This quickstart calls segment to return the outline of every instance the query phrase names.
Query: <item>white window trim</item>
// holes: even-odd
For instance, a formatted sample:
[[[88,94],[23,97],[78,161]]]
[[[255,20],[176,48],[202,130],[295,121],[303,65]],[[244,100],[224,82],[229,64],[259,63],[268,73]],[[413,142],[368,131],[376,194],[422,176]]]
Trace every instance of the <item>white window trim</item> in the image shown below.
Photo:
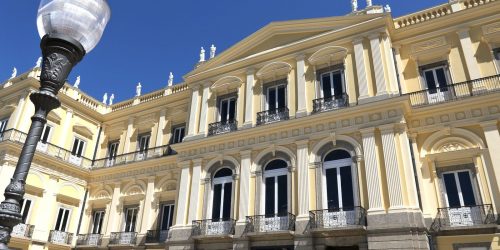
[[[227,104],[227,110],[228,110],[227,114],[226,121],[231,121],[229,120],[230,114],[229,110],[230,104],[230,100],[233,99],[234,99],[235,105],[235,111],[234,118],[236,121],[237,115],[237,99],[235,96],[231,96],[231,97],[224,98],[219,100],[219,104],[217,108],[218,115],[217,115],[219,123],[221,121],[222,121],[221,111],[222,107],[222,102],[224,101],[228,101]]]
[[[149,147],[150,147],[151,139],[151,134],[149,133],[145,133],[138,136],[137,145],[137,151],[144,152],[148,151]],[[141,149],[141,141],[144,139],[142,138],[147,138],[148,145],[147,146],[145,149]]]
[[[184,137],[186,132],[186,127],[184,126],[177,126],[179,127],[174,127],[172,137],[173,137],[172,142],[172,144],[181,143],[183,140],[183,138],[177,139],[176,136],[176,132],[181,130],[182,128],[184,131]],[[181,134],[179,131],[178,136],[182,135]]]
[[[269,101],[268,103],[269,97],[269,93],[270,89],[275,89],[276,91],[276,93],[278,93],[278,89],[280,86],[284,86],[285,90],[285,107],[288,107],[288,87],[288,83],[279,83],[270,86],[266,88],[265,105],[265,110],[269,110]],[[278,109],[278,99],[280,98],[276,98],[276,106]]]
[[[446,207],[450,207],[448,199],[448,195],[446,187],[446,185],[444,182],[444,174],[448,174],[453,173],[454,175],[458,193],[459,197],[460,205],[462,208],[464,205],[463,195],[462,194],[460,184],[458,177],[458,173],[461,172],[468,172],[471,183],[474,196],[474,199],[477,205],[482,205],[481,196],[476,187],[475,179],[471,177],[473,177],[473,172],[468,169],[463,169],[461,170],[456,170],[443,172],[440,177],[444,191],[444,196]]]
[[[109,143],[108,147],[108,151],[106,155],[106,158],[110,159],[109,158],[111,157],[112,147],[115,146],[115,150],[113,151],[116,151],[115,155],[112,157],[116,157],[118,154],[118,150],[120,143],[119,141],[114,141],[110,143]]]
[[[319,87],[319,96],[320,98],[324,98],[323,85],[323,75],[328,74],[330,74],[331,94],[332,92],[334,96],[335,95],[333,81],[333,77],[332,77],[334,73],[340,73],[341,75],[342,89],[343,93],[341,94],[347,93],[345,79],[345,70],[343,69],[335,69],[337,70],[333,70],[325,72],[320,74]]]
[[[493,54],[493,60],[495,67],[497,75],[498,74],[500,74],[500,47],[496,48],[492,50]]]
[[[322,176],[322,203],[323,209],[328,209],[327,187],[326,174],[326,169],[336,168],[338,169],[337,174],[342,166],[343,167],[350,166],[351,172],[352,184],[353,192],[354,206],[360,206],[359,198],[359,194],[357,176],[357,166],[355,162],[350,158],[346,158],[338,160],[330,161],[323,161]],[[346,149],[342,148],[336,148],[325,154],[325,157],[332,152],[338,150],[342,150],[347,152],[352,155],[350,151]],[[341,198],[341,187],[338,188],[339,196]],[[343,202],[339,200],[339,207],[344,207],[340,204]],[[339,179],[338,180],[338,184],[341,183]],[[340,178],[339,173],[337,178]]]
[[[160,231],[165,231],[163,230],[162,230],[163,224],[164,211],[164,207],[169,206],[170,206],[169,214],[167,215],[168,217],[168,223],[172,225],[174,225],[173,221],[175,217],[176,216],[170,216],[173,212],[174,214],[175,204],[173,203],[165,203],[160,205],[160,217],[161,215],[159,222],[161,223],[158,223],[159,226],[158,230]],[[170,221],[170,218],[172,218],[172,221]],[[166,230],[168,230],[171,228],[169,227],[170,228]]]
[[[50,126],[49,135],[48,133],[46,144],[49,144],[51,140],[52,135],[54,130],[54,126],[52,124],[46,123],[44,126],[40,139],[40,143],[43,143],[42,140],[44,134],[48,126],[49,128]]]
[[[9,119],[10,118],[4,118],[6,119],[1,119],[0,122],[0,133],[5,131],[6,129],[7,131],[7,127]]]
[[[67,232],[69,226],[71,221],[72,209],[65,206],[59,206],[57,210],[57,213],[55,219],[53,228],[56,230],[57,223],[57,219],[59,212],[61,209],[69,211],[68,212],[68,220],[64,229],[58,229],[57,231]],[[62,221],[64,218],[64,212],[63,215],[61,219],[61,224],[62,226]]]
[[[127,226],[126,225],[127,221],[127,217],[128,211],[129,209],[133,209],[137,210],[137,211],[135,215],[135,225],[133,225],[133,226],[135,230],[133,231],[127,231],[130,232],[138,232],[137,229],[138,223],[139,221],[137,217],[139,216],[139,206],[130,206],[132,207],[128,207],[124,208],[124,212],[123,221],[122,230],[123,232],[127,232],[126,230]],[[129,226],[132,227],[132,224]]]
[[[81,141],[83,141],[83,146],[81,147],[83,147],[81,155],[81,157],[77,157],[77,154],[74,155],[75,157],[80,158],[85,156],[86,147],[87,145],[87,141],[81,137],[79,136],[74,135],[71,151],[73,151],[73,144],[74,146],[75,139],[77,139]],[[77,151],[78,153],[78,150]]]
[[[30,217],[32,212],[35,200],[34,198],[25,195],[24,200],[30,200],[31,202],[30,207],[28,211],[28,213],[26,217],[25,224],[29,224]],[[22,216],[23,213],[24,208],[25,209],[26,202],[23,202],[23,205],[20,211]]]
[[[218,184],[222,184],[221,195],[221,204],[220,219],[224,219],[222,215],[223,213],[223,198],[224,184],[229,182],[232,183],[231,188],[232,188],[231,193],[231,201],[230,214],[230,218],[234,218],[234,214],[235,194],[235,183],[232,176],[228,176],[224,177],[212,178],[211,190],[210,191],[208,199],[209,199],[206,217],[208,218],[206,219],[213,219],[212,217],[213,205],[214,189],[214,185]],[[224,168],[230,169],[233,173],[234,175],[234,171],[231,167],[225,166],[219,168],[213,173],[216,173],[220,170]]]
[[[103,229],[105,222],[106,211],[103,209],[99,209],[101,210],[94,210],[93,213],[92,221],[92,225],[90,233],[92,234],[95,230],[94,230],[96,226],[95,221],[95,217],[97,213],[98,213],[102,214],[100,215],[102,220],[102,224],[100,225],[98,229],[99,232],[95,234],[103,234]]]
[[[427,88],[427,83],[425,78],[423,75],[423,70],[420,69],[429,65],[440,63],[442,63],[445,68],[446,75],[448,82],[450,85],[454,83],[453,73],[453,69],[450,63],[449,57],[447,55],[446,57],[436,58],[435,60],[429,61],[425,61],[425,63],[420,62],[422,61],[415,60],[416,71],[417,71],[419,83],[420,83],[421,90],[426,90]]]
[[[267,177],[275,177],[275,211],[277,211],[277,194],[276,196],[277,190],[277,181],[276,177],[278,176],[287,175],[287,204],[288,212],[291,213],[292,209],[292,184],[291,175],[289,171],[289,165],[285,168],[266,171],[265,168],[269,163],[275,160],[283,160],[284,162],[288,162],[287,160],[280,158],[273,158],[268,161],[262,168],[262,179],[260,187],[260,202],[260,215],[265,215],[265,205],[266,199],[265,190],[266,186],[265,182]]]
[[[429,87],[427,83],[427,80],[425,76],[425,72],[431,71],[433,72],[433,76],[436,84],[436,88],[441,88],[444,86],[440,86],[437,78],[436,71],[436,70],[441,69],[443,69],[446,78],[447,84],[446,86],[450,86],[452,84],[451,79],[449,73],[448,66],[446,65],[441,65],[443,66],[438,66],[422,70],[422,77],[425,83],[426,89],[430,88]]]

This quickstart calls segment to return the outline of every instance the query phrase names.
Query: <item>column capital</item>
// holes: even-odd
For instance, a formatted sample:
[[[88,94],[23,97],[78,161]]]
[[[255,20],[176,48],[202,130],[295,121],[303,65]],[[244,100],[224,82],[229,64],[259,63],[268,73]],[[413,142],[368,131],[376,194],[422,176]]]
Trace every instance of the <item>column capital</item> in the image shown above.
[[[385,134],[386,133],[394,133],[395,129],[395,124],[384,124],[386,125],[382,125],[377,128],[381,131],[380,132]]]
[[[177,164],[181,167],[179,168],[188,168],[190,166],[190,162],[188,159],[187,161],[180,162]]]
[[[352,40],[353,44],[361,44],[363,42],[364,38],[365,37],[357,37]]]
[[[463,37],[467,37],[471,35],[469,33],[470,29],[469,27],[463,27],[457,30],[457,34],[462,38]]]
[[[240,156],[243,158],[250,158],[251,156],[252,150],[242,150],[244,151],[240,151]]]
[[[366,37],[369,37],[367,38],[371,40],[378,39],[381,37],[381,33],[373,33],[371,34],[370,34]]]
[[[147,178],[149,184],[149,182],[153,182],[153,184],[156,178],[156,176],[149,176]]]
[[[204,88],[210,88],[208,87],[212,86],[213,83],[209,81],[204,82],[202,85]]]
[[[309,139],[303,139],[305,140],[301,140],[295,141],[295,143],[299,148],[304,147],[308,147]]]
[[[497,127],[498,121],[496,120],[492,120],[490,121],[485,121],[480,123],[480,125],[483,129],[484,130],[498,130],[498,125]]]
[[[200,87],[200,85],[196,84],[194,84],[189,87],[194,91],[198,91]]]
[[[362,137],[364,137],[373,136],[375,132],[375,128],[373,127],[369,127],[371,128],[364,128],[359,130],[360,134],[361,132]]]
[[[256,71],[255,68],[251,67],[246,69],[246,73],[247,75],[251,75],[255,74]]]
[[[414,132],[409,134],[410,139],[415,140],[417,139],[418,135],[418,133]]]
[[[193,167],[199,166],[201,167],[203,159],[201,158],[197,158],[199,159],[194,159],[192,160],[193,164]]]
[[[357,163],[359,163],[363,161],[364,159],[363,155],[356,155],[352,157],[353,161]]]
[[[304,53],[300,53],[296,55],[295,59],[298,61],[303,61],[305,58],[306,57]]]

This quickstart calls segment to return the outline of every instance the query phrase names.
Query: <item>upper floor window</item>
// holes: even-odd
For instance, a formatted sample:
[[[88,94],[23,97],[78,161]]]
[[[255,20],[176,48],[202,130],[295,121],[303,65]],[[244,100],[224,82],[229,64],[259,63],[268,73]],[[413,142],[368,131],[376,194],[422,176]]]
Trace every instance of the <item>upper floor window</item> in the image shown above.
[[[493,50],[494,58],[494,59],[496,62],[497,71],[500,75],[500,48],[497,48]]]
[[[29,219],[30,214],[33,202],[31,199],[25,198],[27,199],[22,200],[21,205],[21,211],[22,219],[22,223],[27,223],[27,222]]]
[[[45,144],[48,143],[51,137],[53,128],[50,125],[46,124],[45,124],[40,140],[40,142]]]
[[[0,133],[4,132],[6,129],[8,121],[8,119],[2,119],[4,120],[0,120]]]
[[[182,142],[183,139],[185,134],[185,126],[176,126],[178,127],[174,127],[172,133],[173,134],[172,136],[171,143],[173,144]]]
[[[342,67],[336,66],[337,67],[328,68],[326,72],[317,72],[321,75],[319,76],[320,80],[320,92],[321,98],[329,99],[330,98],[335,97],[335,99],[342,98],[345,93],[346,93],[344,75],[344,71]]]
[[[107,156],[109,160],[114,160],[116,158],[118,150],[119,145],[119,141],[113,141],[108,144],[108,149]]]
[[[74,140],[72,149],[71,154],[77,157],[81,157],[83,155],[86,143],[84,140],[75,137]]]
[[[212,195],[213,193],[212,206],[212,221],[228,221],[231,217],[232,195],[233,180],[232,176],[233,174],[232,170],[228,168],[222,168],[216,172],[213,178]]]
[[[268,84],[265,88],[266,98],[266,109],[270,111],[275,111],[287,107],[287,99],[286,95],[287,89],[287,81],[285,80],[280,80]]]
[[[138,207],[130,207],[125,209],[125,215],[123,227],[123,231],[126,232],[135,232],[136,230],[137,217],[138,211]]]
[[[143,152],[147,151],[149,147],[150,137],[150,133],[145,133],[147,134],[142,134],[138,136],[138,144],[137,149],[139,152]]]
[[[449,85],[451,84],[451,80],[447,63],[442,61],[441,63],[436,63],[420,67],[422,78],[426,85],[428,102],[433,103],[445,101],[451,98],[451,94]]]
[[[91,234],[101,234],[102,228],[105,212],[104,210],[97,210],[99,211],[94,211],[93,215],[92,228]]]
[[[66,208],[60,207],[58,211],[58,213],[55,225],[54,230],[60,231],[64,231],[65,232],[69,223],[70,215],[70,210]]]
[[[173,223],[174,208],[174,204],[163,204],[161,207],[161,218],[159,226],[161,231],[164,231],[169,230]]]
[[[229,121],[234,121],[236,116],[236,99],[235,95],[230,97],[224,97],[220,99],[219,104],[218,110],[219,112],[219,121],[223,123],[227,123]]]

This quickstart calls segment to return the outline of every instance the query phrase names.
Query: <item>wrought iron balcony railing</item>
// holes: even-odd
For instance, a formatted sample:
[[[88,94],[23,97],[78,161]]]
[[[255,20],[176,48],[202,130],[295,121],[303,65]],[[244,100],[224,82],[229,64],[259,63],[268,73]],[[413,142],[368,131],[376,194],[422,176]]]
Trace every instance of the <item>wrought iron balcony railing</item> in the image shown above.
[[[257,114],[257,125],[260,125],[267,124],[279,121],[288,120],[289,118],[289,110],[286,106],[282,108],[278,108],[276,109],[259,112]]]
[[[146,234],[146,243],[163,243],[168,239],[168,235],[169,231],[167,230],[148,230]]]
[[[73,155],[71,151],[65,149],[50,143],[40,141],[37,146],[36,151],[49,156],[54,157],[58,159],[83,168],[89,168],[93,161],[89,159],[82,156]],[[0,133],[0,141],[10,141],[21,144],[24,144],[27,134],[14,129],[10,129]]]
[[[230,120],[222,122],[217,122],[209,124],[208,131],[208,136],[222,134],[234,131],[238,130],[237,129],[237,121],[235,120]]]
[[[339,109],[344,108],[349,106],[349,100],[348,96],[345,92],[344,94],[338,96],[334,96],[325,98],[321,98],[313,100],[313,113],[317,113],[326,111]]]
[[[413,107],[418,107],[430,105],[452,101],[470,97],[482,95],[498,91],[500,91],[500,75],[496,75],[478,79],[462,82],[436,88],[409,93],[410,102]]]
[[[51,230],[49,235],[49,239],[48,240],[50,243],[57,244],[71,245],[72,243],[73,237],[73,233],[70,233],[62,231],[55,230]]]
[[[247,216],[246,232],[251,233],[269,232],[284,231],[295,231],[295,224],[296,216],[290,213],[285,214],[260,215],[254,216]]]
[[[25,224],[21,223],[13,227],[12,233],[12,236],[19,237],[31,238],[33,233],[34,227],[34,225]]]
[[[130,152],[132,153],[123,154],[112,157],[108,157],[100,159],[93,161],[92,169],[101,168],[114,166],[141,161],[168,156],[174,154],[173,150],[171,149],[170,145],[161,146],[140,151]]]
[[[457,207],[439,208],[435,219],[431,226],[431,230],[434,232],[438,232],[444,230],[450,229],[465,228],[470,228],[471,226],[488,225],[495,225],[496,223],[495,217],[492,206],[493,205],[487,204],[486,205],[466,206],[461,207]]]
[[[192,236],[217,236],[234,235],[235,224],[237,222],[233,219],[225,219],[213,220],[193,220]]]
[[[102,241],[102,234],[79,234],[81,235],[77,235],[77,240],[76,245],[81,246],[100,246]]]
[[[137,236],[138,233],[136,232],[112,232],[110,236],[110,240],[109,244],[112,245],[127,245],[127,246],[136,244]]]
[[[362,226],[366,225],[366,211],[364,208],[357,206],[359,207],[347,208],[340,208],[310,211],[310,225],[311,229],[327,229],[344,228],[352,226]]]

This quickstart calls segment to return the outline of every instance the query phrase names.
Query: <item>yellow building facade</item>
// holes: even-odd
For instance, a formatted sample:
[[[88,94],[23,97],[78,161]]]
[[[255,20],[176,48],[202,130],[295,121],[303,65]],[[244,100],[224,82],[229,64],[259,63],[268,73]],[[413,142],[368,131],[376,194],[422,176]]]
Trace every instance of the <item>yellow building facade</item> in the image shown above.
[[[67,83],[59,94],[63,106],[50,113],[28,177],[22,211],[23,223],[14,228],[11,246],[15,249],[341,249],[499,249],[500,171],[500,2],[491,0],[457,0],[394,19],[387,8],[371,6],[345,16],[271,23],[210,60],[198,63],[193,71],[184,76],[184,82],[115,104],[102,103]],[[38,88],[40,69],[36,68],[0,84],[0,189],[4,189],[13,172],[34,111],[28,95]]]

